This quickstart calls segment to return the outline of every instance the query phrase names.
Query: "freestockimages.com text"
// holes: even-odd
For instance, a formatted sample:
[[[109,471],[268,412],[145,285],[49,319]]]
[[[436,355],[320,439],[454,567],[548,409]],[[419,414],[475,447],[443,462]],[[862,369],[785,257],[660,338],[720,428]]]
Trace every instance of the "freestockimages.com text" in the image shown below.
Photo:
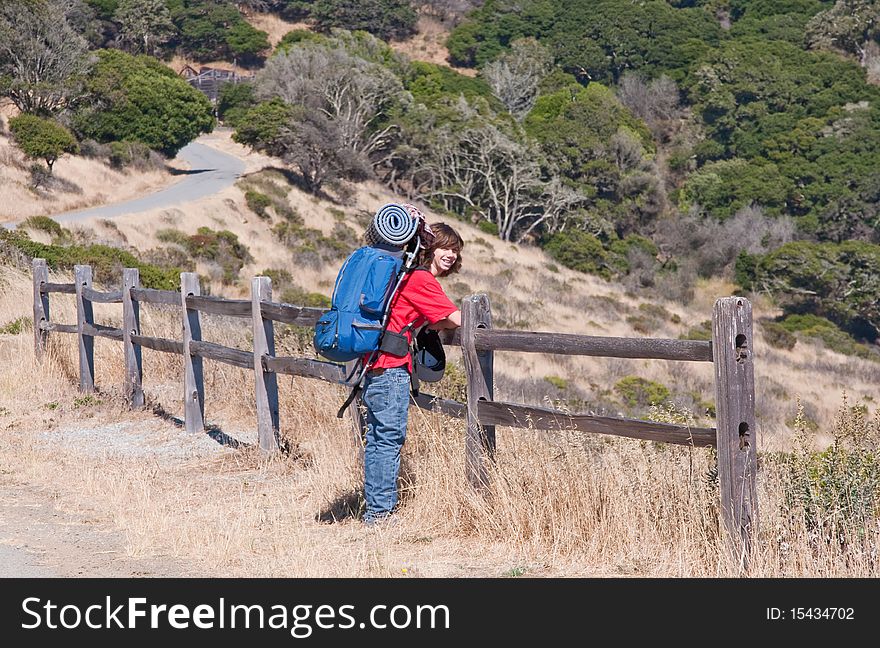
[[[303,604],[295,605],[229,604],[224,597],[212,604],[204,603],[192,606],[181,604],[153,604],[143,597],[130,597],[118,603],[107,596],[103,601],[85,606],[70,604],[59,605],[50,599],[45,600],[35,597],[24,598],[21,605],[26,618],[20,626],[24,629],[72,630],[82,628],[95,629],[126,629],[130,630],[168,628],[177,630],[196,629],[206,630],[229,629],[287,630],[293,638],[309,638],[316,629],[328,630],[368,629],[389,630],[417,629],[434,630],[450,629],[450,611],[446,605],[372,605],[366,615],[357,614],[355,605],[319,605]]]

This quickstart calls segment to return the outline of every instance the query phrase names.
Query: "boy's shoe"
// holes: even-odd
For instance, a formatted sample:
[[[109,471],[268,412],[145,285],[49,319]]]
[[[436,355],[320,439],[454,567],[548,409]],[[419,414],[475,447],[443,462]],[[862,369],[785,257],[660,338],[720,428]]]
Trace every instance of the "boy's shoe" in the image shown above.
[[[363,519],[363,522],[366,526],[374,528],[380,527],[386,527],[393,522],[396,518],[393,514],[389,512],[374,514],[366,514]]]

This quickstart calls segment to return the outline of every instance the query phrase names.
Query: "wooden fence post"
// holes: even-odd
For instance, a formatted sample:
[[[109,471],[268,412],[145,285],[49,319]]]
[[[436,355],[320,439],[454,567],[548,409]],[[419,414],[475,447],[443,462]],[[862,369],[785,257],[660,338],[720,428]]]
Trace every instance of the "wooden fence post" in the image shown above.
[[[183,311],[183,351],[184,373],[184,406],[186,431],[192,433],[204,433],[204,393],[203,362],[201,357],[190,355],[190,343],[194,341],[201,341],[201,332],[199,314],[198,310],[188,308],[186,302],[187,296],[200,296],[200,288],[198,274],[190,272],[180,273],[181,281],[181,296]]]
[[[365,429],[364,413],[361,408],[361,394],[358,394],[352,402],[348,409],[352,419],[352,442],[357,454],[358,465],[362,467],[364,459],[364,439]],[[358,363],[357,359],[345,363],[345,376],[351,375]]]
[[[495,444],[495,425],[480,425],[478,415],[478,403],[482,400],[493,401],[493,388],[494,355],[492,351],[478,352],[475,347],[474,335],[477,330],[491,328],[491,312],[488,297],[483,294],[466,297],[462,303],[461,347],[464,365],[467,376],[467,426],[466,449],[466,468],[468,479],[472,486],[480,490],[485,490],[488,486],[487,461],[494,458]]]
[[[83,298],[83,287],[92,288],[92,268],[87,265],[74,265],[75,281],[75,293],[77,317],[77,332],[79,356],[80,390],[84,392],[94,392],[94,337],[83,333],[85,324],[94,325],[93,309],[91,301]]]
[[[132,343],[132,335],[140,335],[139,320],[139,301],[132,299],[131,288],[140,288],[139,277],[139,270],[135,268],[124,268],[122,297],[123,311],[123,339],[125,370],[125,381],[124,390],[131,408],[142,408],[145,402],[142,384],[142,351],[140,346]]]
[[[730,297],[717,300],[713,312],[713,335],[712,344],[716,389],[716,428],[721,507],[725,530],[730,547],[743,569],[747,569],[752,539],[757,532],[756,459],[756,444],[752,314],[750,301],[741,297]]]
[[[262,276],[252,278],[253,343],[256,405],[259,446],[264,453],[275,453],[280,447],[279,401],[278,396],[277,377],[275,372],[266,371],[263,364],[263,356],[275,356],[273,320],[263,318],[260,301],[271,301],[272,293],[271,278]]]
[[[48,267],[45,259],[34,258],[32,262],[33,276],[33,316],[35,355],[38,361],[42,359],[46,349],[48,338],[48,330],[44,330],[42,326],[49,323],[49,294],[41,291],[42,285],[48,283]]]

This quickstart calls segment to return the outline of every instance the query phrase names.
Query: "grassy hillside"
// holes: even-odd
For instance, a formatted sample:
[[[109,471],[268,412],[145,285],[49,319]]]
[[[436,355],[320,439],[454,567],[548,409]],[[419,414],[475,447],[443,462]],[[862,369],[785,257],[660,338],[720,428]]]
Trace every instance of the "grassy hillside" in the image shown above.
[[[172,184],[179,177],[172,174],[174,163],[147,159],[137,168],[126,170],[111,166],[106,157],[92,158],[81,156],[64,156],[57,161],[51,178],[42,174],[36,179],[31,169],[34,164],[42,169],[46,165],[26,159],[18,147],[9,139],[6,121],[13,112],[7,107],[5,114],[0,113],[0,184],[4,198],[0,207],[0,223],[22,220],[31,216],[57,213],[127,200]],[[35,183],[39,178],[45,181],[35,188]]]
[[[49,359],[38,367],[32,353],[30,280],[27,273],[4,265],[0,282],[0,453],[3,471],[50,490],[64,484],[60,506],[75,508],[85,502],[125,533],[133,555],[170,555],[188,560],[211,575],[336,576],[428,576],[579,575],[712,576],[736,574],[719,541],[713,452],[580,434],[499,429],[493,496],[484,501],[466,487],[462,422],[413,410],[404,460],[402,524],[395,530],[375,536],[359,525],[360,479],[348,421],[333,416],[343,390],[302,379],[280,379],[282,432],[293,452],[268,464],[249,449],[182,450],[189,443],[172,421],[182,417],[180,361],[165,354],[144,352],[144,380],[149,406],[145,413],[128,413],[121,398],[122,365],[117,342],[96,341],[96,396],[78,395],[74,338],[53,334]],[[827,350],[801,338],[791,350],[773,348],[760,323],[755,334],[761,528],[755,575],[877,576],[877,567],[862,543],[873,543],[876,530],[864,527],[840,498],[858,492],[862,508],[874,497],[871,462],[876,452],[876,394],[880,364]],[[211,136],[213,145],[244,155],[252,171],[233,188],[185,207],[78,226],[80,237],[108,240],[146,256],[178,257],[198,228],[232,232],[250,255],[230,283],[223,255],[194,260],[206,292],[246,298],[249,277],[270,270],[275,278],[275,296],[327,297],[339,264],[377,206],[398,198],[373,182],[359,185],[344,204],[318,199],[288,184],[273,160],[248,153],[218,133]],[[621,336],[697,337],[715,298],[729,294],[731,285],[704,282],[691,307],[629,295],[621,286],[555,266],[541,251],[487,238],[478,228],[447,218],[466,238],[464,271],[442,281],[452,297],[487,292],[497,327]],[[710,427],[713,396],[711,365],[497,353],[497,398],[605,414],[688,420]],[[234,367],[206,362],[206,417],[213,429],[247,444],[255,441],[251,375]],[[204,339],[247,349],[250,332],[241,321],[205,316]],[[144,307],[141,322],[146,334],[177,338],[180,324],[174,311]],[[278,335],[279,354],[311,354],[308,332],[282,328]],[[670,397],[653,409],[627,377],[642,378],[667,388]],[[463,386],[458,354],[452,349],[452,366],[436,393],[460,399]],[[836,439],[836,465],[859,468],[825,478],[811,466],[829,465],[815,452]],[[52,296],[52,321],[74,321],[72,297]],[[261,218],[247,207],[246,191],[264,193],[272,203]],[[96,305],[96,320],[102,324],[121,325],[118,305]],[[847,545],[821,541],[831,519]],[[760,299],[754,306],[757,319],[775,314]],[[798,479],[807,479],[814,491],[799,492]],[[59,272],[53,280],[70,281],[70,272]],[[41,385],[35,391],[24,375]]]

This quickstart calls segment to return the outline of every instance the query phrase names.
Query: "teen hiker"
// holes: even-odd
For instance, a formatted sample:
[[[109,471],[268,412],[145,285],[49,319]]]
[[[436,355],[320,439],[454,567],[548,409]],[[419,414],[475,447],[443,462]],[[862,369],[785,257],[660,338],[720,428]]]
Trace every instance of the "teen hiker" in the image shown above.
[[[388,518],[392,514],[398,499],[397,483],[401,449],[405,441],[410,397],[412,362],[410,354],[395,355],[380,350],[374,361],[367,367],[361,401],[366,409],[366,445],[364,455],[366,511],[363,522],[371,525]],[[420,229],[422,244],[418,268],[406,275],[391,302],[388,331],[403,331],[411,344],[413,330],[425,325],[435,330],[460,327],[462,313],[446,295],[436,278],[459,272],[463,240],[453,228],[443,223],[434,223]],[[406,206],[415,218],[424,218],[414,207]]]

